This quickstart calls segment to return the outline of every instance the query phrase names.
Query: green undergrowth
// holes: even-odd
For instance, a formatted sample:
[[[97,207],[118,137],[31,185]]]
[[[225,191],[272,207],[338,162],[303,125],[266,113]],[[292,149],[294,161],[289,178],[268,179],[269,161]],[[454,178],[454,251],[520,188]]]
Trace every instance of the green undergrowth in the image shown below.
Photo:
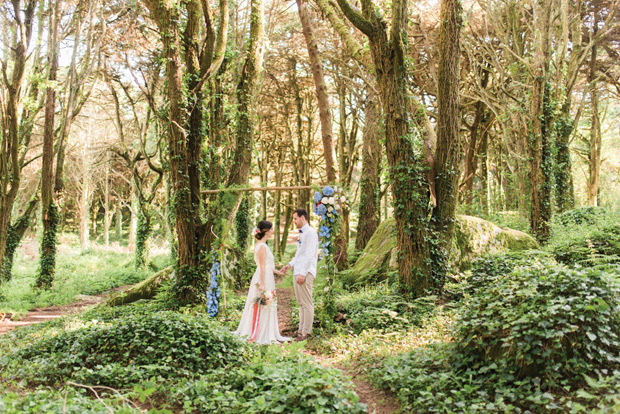
[[[166,302],[151,300],[118,307],[99,306],[84,313],[18,329],[0,338],[0,406],[6,413],[39,412],[110,412],[106,405],[121,413],[145,412],[158,413],[181,412],[262,413],[285,412],[307,413],[366,412],[349,384],[337,370],[324,368],[299,352],[303,344],[262,347],[248,343],[232,334],[227,326],[201,312],[201,308],[186,308],[179,312],[166,310]]]
[[[133,254],[94,247],[82,252],[78,246],[61,245],[57,256],[55,278],[50,290],[40,290],[33,287],[37,273],[38,261],[22,254],[21,249],[15,261],[13,279],[0,285],[0,312],[23,313],[33,308],[67,304],[76,301],[76,295],[97,295],[119,286],[138,283],[146,278],[161,266],[168,266],[168,260],[166,255],[153,257],[150,269],[135,270],[133,263]]]
[[[572,269],[553,264],[545,254],[523,257],[491,256],[475,265],[465,297],[459,307],[459,316],[452,331],[453,341],[418,348],[385,360],[373,377],[378,385],[394,392],[407,412],[518,413],[612,412],[618,406],[620,381],[620,327],[618,271],[610,272],[594,269]]]
[[[385,333],[390,332],[396,332],[408,329],[414,326],[421,326],[424,319],[429,318],[436,310],[437,297],[429,296],[411,300],[397,293],[391,291],[386,283],[373,288],[366,288],[354,293],[343,293],[338,298],[339,309],[342,313],[344,322],[354,334],[359,334],[363,331],[370,329]]]
[[[604,267],[620,263],[620,212],[598,207],[586,207],[568,211],[556,217],[552,224],[552,236],[546,248],[559,262],[569,265],[578,264],[591,267],[595,266]]]

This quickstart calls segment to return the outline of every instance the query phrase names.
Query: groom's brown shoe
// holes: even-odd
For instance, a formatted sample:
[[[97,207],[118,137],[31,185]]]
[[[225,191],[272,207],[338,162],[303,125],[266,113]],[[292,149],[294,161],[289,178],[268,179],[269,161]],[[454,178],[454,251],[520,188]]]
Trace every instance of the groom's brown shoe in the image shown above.
[[[298,342],[307,340],[309,336],[308,334],[299,334],[295,339],[295,341],[299,341]]]
[[[301,332],[298,331],[296,332],[292,335],[292,338],[296,338],[301,335]]]

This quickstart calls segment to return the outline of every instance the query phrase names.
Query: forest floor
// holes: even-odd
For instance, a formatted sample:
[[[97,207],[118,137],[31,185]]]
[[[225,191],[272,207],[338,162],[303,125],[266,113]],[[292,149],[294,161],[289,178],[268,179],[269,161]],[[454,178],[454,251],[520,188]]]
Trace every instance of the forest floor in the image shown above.
[[[327,355],[311,351],[306,348],[303,352],[313,358],[324,367],[339,369],[346,376],[350,378],[354,385],[361,402],[367,405],[369,414],[386,414],[399,412],[399,406],[395,397],[384,391],[373,386],[355,366],[345,366],[335,362]],[[291,323],[291,305],[294,294],[294,287],[280,287],[278,290],[278,316],[280,332],[285,336],[292,336],[298,328]],[[309,341],[313,340],[311,335]]]
[[[29,311],[22,317],[14,319],[11,313],[0,313],[0,335],[3,335],[18,327],[40,323],[68,315],[72,314],[81,313],[106,300],[109,295],[126,289],[133,285],[128,285],[115,288],[107,292],[93,296],[83,295],[78,296],[79,300],[69,304],[58,306],[52,306],[33,309]]]

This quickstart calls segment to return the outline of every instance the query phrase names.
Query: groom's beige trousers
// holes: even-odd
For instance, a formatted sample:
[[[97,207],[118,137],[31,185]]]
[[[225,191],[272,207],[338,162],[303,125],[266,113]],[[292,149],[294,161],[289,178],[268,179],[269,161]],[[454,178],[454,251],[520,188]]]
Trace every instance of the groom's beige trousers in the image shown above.
[[[300,307],[299,320],[299,331],[304,335],[312,333],[312,327],[314,316],[314,306],[312,297],[314,276],[310,273],[307,272],[304,283],[300,284],[297,283],[297,275],[294,276],[294,289],[297,300]]]

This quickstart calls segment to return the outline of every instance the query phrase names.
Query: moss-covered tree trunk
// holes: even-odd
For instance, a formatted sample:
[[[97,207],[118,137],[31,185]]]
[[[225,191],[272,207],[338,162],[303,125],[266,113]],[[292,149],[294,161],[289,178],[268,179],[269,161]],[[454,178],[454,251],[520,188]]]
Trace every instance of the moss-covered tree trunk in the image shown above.
[[[397,225],[397,243],[399,252],[398,265],[401,289],[417,296],[424,295],[431,286],[430,245],[426,208],[428,203],[427,190],[422,163],[415,153],[409,127],[411,103],[408,98],[406,54],[407,24],[407,2],[403,0],[392,1],[392,14],[390,32],[387,31],[387,23],[375,9],[371,1],[362,1],[362,15],[353,9],[346,0],[338,0],[339,5],[348,19],[368,37],[382,101],[386,135],[386,153],[388,161],[392,193],[394,200],[394,215]]]
[[[3,109],[0,113],[0,125],[1,129],[0,140],[0,263],[4,264],[4,257],[7,245],[11,214],[20,186],[22,164],[19,159],[20,151],[19,109],[25,77],[25,71],[32,32],[33,18],[37,3],[37,0],[30,0],[25,2],[23,10],[21,1],[13,1],[13,18],[16,26],[10,47],[12,60],[7,65],[13,69],[11,74],[4,65],[4,75],[1,81],[6,92],[3,101]]]
[[[551,170],[547,172],[550,140],[549,134],[550,130],[547,124],[551,119],[545,119],[545,101],[548,97],[546,85],[549,45],[549,8],[543,1],[537,0],[533,7],[533,15],[535,31],[534,40],[533,65],[533,80],[530,104],[530,124],[528,152],[530,157],[529,176],[531,206],[530,211],[530,226],[538,241],[543,242],[549,237],[549,224],[551,208],[550,192],[546,192],[549,181]]]
[[[14,260],[14,256],[19,245],[26,231],[31,223],[39,202],[39,197],[36,192],[28,203],[23,213],[14,223],[10,224],[7,239],[4,257],[0,271],[0,281],[7,281],[11,279],[12,275],[12,269]]]
[[[59,218],[58,210],[54,202],[53,193],[54,175],[53,166],[54,154],[55,106],[56,96],[54,84],[57,78],[58,66],[59,42],[60,10],[60,2],[56,2],[50,11],[49,18],[49,29],[48,56],[50,63],[48,79],[50,83],[46,90],[45,116],[44,123],[41,176],[41,197],[43,233],[41,242],[40,267],[35,285],[39,288],[49,289],[52,285],[55,272],[57,233]]]
[[[362,160],[362,171],[360,179],[360,192],[359,215],[355,248],[362,251],[380,223],[380,203],[379,194],[380,190],[381,154],[381,110],[379,100],[370,87],[368,87],[365,105],[365,123],[363,133]]]
[[[458,194],[459,167],[462,144],[460,128],[459,72],[461,16],[462,9],[460,0],[441,0],[441,20],[439,32],[439,58],[437,88],[438,92],[437,98],[438,104],[437,147],[435,156],[436,186],[436,206],[433,210],[432,217],[432,224],[439,240],[439,247],[442,251],[435,251],[436,257],[434,265],[436,271],[440,269],[439,263],[444,263],[452,242]]]

